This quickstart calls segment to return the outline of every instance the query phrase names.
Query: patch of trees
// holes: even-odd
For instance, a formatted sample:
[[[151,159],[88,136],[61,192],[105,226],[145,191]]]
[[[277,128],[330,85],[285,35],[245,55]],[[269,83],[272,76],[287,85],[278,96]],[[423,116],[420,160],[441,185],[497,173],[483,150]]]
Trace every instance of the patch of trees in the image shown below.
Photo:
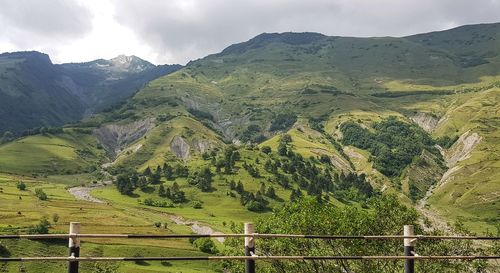
[[[379,191],[375,190],[367,180],[365,174],[361,174],[349,173],[346,175],[342,172],[338,177],[338,189],[334,195],[339,199],[346,199],[358,201],[364,201],[375,196],[380,194]]]
[[[443,136],[436,139],[436,143],[442,147],[446,149],[450,148],[458,139],[460,137],[456,136],[452,137],[445,135],[447,136]]]
[[[230,189],[236,191],[240,196],[240,204],[244,206],[249,210],[255,212],[261,212],[269,210],[268,205],[269,201],[265,200],[264,196],[275,196],[274,188],[268,193],[264,184],[261,184],[259,191],[255,194],[251,192],[245,190],[243,185],[240,180],[237,185],[233,179],[230,183]]]
[[[320,203],[314,198],[300,198],[275,210],[273,214],[258,219],[256,223],[256,232],[264,234],[272,234],[286,232],[291,234],[362,235],[400,234],[403,225],[414,225],[416,234],[433,235],[440,234],[440,231],[427,231],[420,225],[419,216],[415,210],[401,203],[395,195],[381,195],[367,202],[369,209],[362,209],[351,206],[337,206],[327,203]],[[260,241],[258,249],[267,255],[305,255],[305,253],[314,253],[314,255],[359,255],[374,256],[382,254],[389,255],[401,255],[400,241],[387,241],[382,243],[355,242],[351,240],[341,241],[325,241],[321,240],[308,242],[285,238]],[[402,263],[391,261],[365,262],[360,260],[338,261],[311,261],[306,263],[302,261],[286,260],[270,263],[261,263],[259,269],[263,272],[290,273],[315,272],[329,272],[333,273],[352,272],[401,272]],[[498,246],[485,249],[466,242],[454,242],[443,240],[428,240],[419,242],[418,251],[422,253],[432,253],[432,255],[462,255],[466,253],[494,253],[498,250]],[[469,261],[416,263],[416,272],[426,273],[483,272],[485,264],[473,263]],[[241,239],[228,239],[222,255],[235,255],[241,247]],[[232,272],[244,272],[244,265],[236,261],[225,263],[225,267]],[[462,230],[456,232],[463,235],[468,234]],[[235,234],[242,231],[234,230]]]
[[[323,122],[324,122],[326,117],[315,118],[313,117],[314,118],[309,118],[308,123],[310,127],[314,130],[318,131],[319,132],[324,132],[324,126]]]
[[[396,177],[400,175],[405,167],[411,163],[414,157],[420,155],[424,148],[425,149],[440,157],[439,152],[433,145],[435,144],[433,139],[424,131],[415,125],[400,121],[395,117],[389,117],[387,120],[374,124],[374,133],[356,123],[352,122],[345,122],[340,127],[343,134],[342,144],[347,145],[352,145],[356,147],[370,151],[373,156],[374,167],[382,173],[390,177]]]
[[[243,163],[243,167],[252,177],[257,178],[261,178],[260,173],[258,169],[255,165],[251,164],[247,164],[246,162]]]
[[[265,136],[261,134],[261,127],[255,124],[251,124],[253,125],[249,125],[245,131],[243,131],[239,138],[242,142],[246,142],[259,143],[265,140]]]
[[[208,192],[212,190],[212,177],[213,175],[209,167],[204,167],[204,168],[198,171],[193,173],[187,180],[188,184],[198,187],[202,192]]]
[[[224,170],[224,174],[231,174],[235,170],[235,166],[236,162],[240,160],[241,156],[239,152],[235,146],[233,145],[229,145],[224,151],[222,155],[217,159],[215,163],[216,171],[218,173],[220,173],[222,169]]]
[[[329,157],[325,156],[318,158],[313,157],[305,158],[300,154],[294,152],[290,143],[293,141],[289,135],[283,135],[280,141],[278,151],[278,156],[271,156],[264,162],[264,169],[273,176],[270,180],[280,185],[286,189],[293,189],[290,198],[292,201],[298,199],[306,194],[314,197],[319,201],[329,198],[329,195],[324,193],[330,193],[339,199],[345,200],[346,199],[360,201],[365,201],[376,195],[377,192],[366,179],[365,174],[357,175],[355,173],[343,174],[339,174],[333,171]],[[298,188],[291,186],[296,184]]]
[[[132,195],[134,190],[138,188],[144,191],[148,189],[150,185],[159,184],[159,196],[167,198],[176,203],[186,202],[185,192],[181,191],[179,186],[175,181],[171,187],[165,188],[160,180],[164,169],[169,169],[164,167],[163,171],[159,165],[153,172],[148,166],[141,175],[134,170],[122,169],[116,178],[114,182],[119,192],[124,195]],[[187,176],[186,167],[179,164],[180,167],[177,166],[174,172],[177,176],[179,174]],[[164,202],[159,205],[163,206]],[[155,205],[153,204],[145,204],[148,205]]]
[[[291,127],[297,120],[297,115],[290,113],[286,114],[279,114],[273,118],[273,119],[270,126],[270,131],[276,131],[285,130]]]
[[[136,188],[139,187],[146,187],[138,183],[140,179],[139,178],[136,172],[132,172],[130,173],[124,173],[120,174],[116,177],[115,184],[119,192],[124,195],[131,195]],[[141,179],[141,182],[145,181]]]
[[[166,191],[165,197],[173,201],[171,202],[178,203],[183,203],[187,201],[187,200],[185,196],[185,192],[181,190],[177,182],[174,182],[172,186],[167,188]]]

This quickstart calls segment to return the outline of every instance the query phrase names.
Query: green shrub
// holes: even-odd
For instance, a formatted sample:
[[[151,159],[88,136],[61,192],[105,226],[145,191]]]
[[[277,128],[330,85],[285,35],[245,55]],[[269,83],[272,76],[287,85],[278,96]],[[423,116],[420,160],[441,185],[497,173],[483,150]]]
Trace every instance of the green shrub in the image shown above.
[[[18,182],[16,186],[19,190],[23,191],[26,190],[26,184],[24,182],[20,181],[21,182]]]
[[[48,199],[48,197],[46,193],[41,189],[35,189],[35,196],[40,200],[44,201]]]
[[[195,209],[201,209],[202,207],[202,203],[199,201],[194,201],[192,207]]]
[[[37,225],[33,226],[32,226],[28,229],[28,233],[31,234],[48,234],[49,232],[50,223],[46,217],[43,217]]]
[[[193,245],[199,249],[201,251],[205,253],[212,254],[216,254],[219,252],[218,251],[214,242],[209,238],[199,238],[195,240],[194,239]]]

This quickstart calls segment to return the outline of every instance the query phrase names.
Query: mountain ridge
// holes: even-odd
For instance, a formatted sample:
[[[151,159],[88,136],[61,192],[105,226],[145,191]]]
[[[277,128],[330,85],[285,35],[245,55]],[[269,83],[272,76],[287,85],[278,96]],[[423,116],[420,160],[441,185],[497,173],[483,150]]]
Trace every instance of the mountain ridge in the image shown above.
[[[120,102],[134,93],[146,83],[155,78],[173,72],[181,67],[177,65],[154,65],[137,57],[120,55],[110,60],[100,59],[84,63],[54,64],[48,55],[35,51],[21,51],[23,52],[4,53],[0,54],[0,94],[1,98],[0,107],[4,109],[0,113],[0,133],[7,131],[19,132],[36,127],[60,126],[64,124],[77,121],[95,111],[100,111],[109,106]],[[22,103],[14,102],[22,97]],[[20,110],[16,114],[16,107]]]

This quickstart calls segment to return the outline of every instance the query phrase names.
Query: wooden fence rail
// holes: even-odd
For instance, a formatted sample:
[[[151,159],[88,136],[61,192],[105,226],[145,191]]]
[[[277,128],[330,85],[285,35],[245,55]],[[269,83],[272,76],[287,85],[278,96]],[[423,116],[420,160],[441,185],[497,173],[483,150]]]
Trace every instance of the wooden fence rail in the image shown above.
[[[68,273],[79,273],[79,262],[134,261],[164,261],[227,260],[239,260],[245,262],[245,273],[255,273],[256,267],[255,262],[259,260],[405,260],[405,273],[415,273],[414,260],[499,260],[500,256],[420,256],[415,254],[416,242],[420,240],[500,240],[500,237],[470,236],[429,236],[413,234],[413,226],[407,225],[403,227],[404,235],[356,236],[330,235],[275,234],[261,234],[255,233],[253,223],[245,223],[245,234],[213,234],[209,235],[187,234],[79,234],[80,223],[71,222],[69,234],[13,235],[0,235],[0,239],[69,239],[69,257],[14,257],[0,258],[0,262],[48,261],[68,261]],[[127,238],[131,239],[146,238],[158,239],[163,238],[202,238],[204,237],[222,237],[245,238],[245,256],[219,256],[165,257],[80,257],[80,238]],[[294,238],[336,240],[387,240],[402,239],[404,243],[404,256],[260,256],[255,254],[255,242],[256,238]]]

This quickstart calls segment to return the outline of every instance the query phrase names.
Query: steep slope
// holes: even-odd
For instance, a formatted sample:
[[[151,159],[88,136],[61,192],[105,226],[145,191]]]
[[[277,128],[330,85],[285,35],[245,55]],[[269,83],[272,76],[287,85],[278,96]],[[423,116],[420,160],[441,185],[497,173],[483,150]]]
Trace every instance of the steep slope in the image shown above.
[[[0,133],[7,131],[18,133],[24,130],[44,126],[60,126],[66,123],[78,121],[83,117],[117,103],[130,96],[150,80],[179,69],[178,65],[170,65],[157,66],[133,56],[122,56],[109,60],[97,60],[89,63],[56,65],[52,63],[47,55],[37,52],[17,52],[0,54]]]
[[[91,136],[90,131],[84,131],[76,129],[65,129],[64,132],[56,134],[42,134],[20,138],[8,143],[0,145],[0,173],[5,173],[27,175],[70,174],[86,172],[92,172],[96,170],[105,157],[104,152],[98,146],[97,140]]]
[[[228,142],[238,143],[261,142],[270,139],[269,145],[277,147],[272,137],[281,132],[288,132],[293,135],[299,152],[305,156],[325,154],[336,160],[336,171],[352,169],[366,174],[368,179],[381,190],[398,191],[415,200],[422,198],[429,187],[438,183],[450,168],[433,144],[442,144],[441,138],[453,139],[461,129],[453,127],[459,120],[468,125],[474,124],[474,119],[456,119],[448,116],[463,98],[484,96],[498,86],[500,23],[465,27],[442,32],[398,38],[364,38],[330,37],[313,33],[262,34],[244,43],[233,45],[219,53],[191,62],[186,68],[151,82],[115,112],[96,117],[95,120],[110,121],[115,117],[124,116],[126,122],[151,118],[187,116],[200,122]],[[424,150],[411,152],[416,156],[398,168],[398,172],[390,175],[377,165],[377,155],[351,146],[338,147],[327,145],[331,138],[338,146],[344,137],[338,127],[348,120],[369,128],[376,123],[387,120],[391,115],[405,123],[423,126],[422,136],[433,139]],[[477,200],[487,199],[496,204],[496,197],[488,198],[481,191],[483,180],[472,178],[470,189]],[[481,121],[490,126],[498,107],[493,103],[494,111],[481,111]],[[296,135],[296,129],[301,123],[308,125],[320,134]],[[484,167],[491,163],[490,156],[481,154],[478,164]],[[498,179],[493,177],[488,184],[494,193],[500,186]],[[437,196],[431,199],[431,203],[449,202]],[[457,214],[472,212],[465,204]],[[495,211],[495,205],[486,204],[488,211]],[[166,161],[167,154],[172,151],[172,147],[162,152]],[[496,145],[494,139],[488,139],[488,145]],[[459,164],[469,165],[466,159]],[[178,138],[178,147],[184,146]],[[478,55],[483,61],[474,60]],[[443,130],[449,126],[455,129]]]
[[[36,52],[19,52],[21,53],[0,54],[0,132],[9,131],[17,132],[38,126],[59,125],[77,120],[82,116],[88,106],[81,98],[79,93],[73,88],[66,87],[72,84],[72,80],[61,75],[59,69],[52,63],[47,55]]]
[[[132,95],[146,83],[156,78],[170,73],[179,69],[181,65],[161,65],[157,66],[150,63],[135,56],[129,56],[121,55],[117,57],[109,60],[101,59],[85,63],[72,63],[60,65],[64,74],[70,77],[79,86],[87,102],[91,107],[90,111],[102,110],[108,106],[115,104]]]
[[[91,139],[98,141],[107,153],[109,171],[118,174],[131,169],[141,171],[161,170],[165,164],[179,167],[181,174],[173,179],[196,200],[195,196],[203,196],[201,201],[213,198],[195,187],[198,178],[186,175],[182,170],[186,166],[195,177],[204,166],[217,172],[214,189],[230,192],[230,179],[243,180],[242,184],[256,194],[260,183],[277,188],[281,196],[297,195],[300,190],[336,202],[365,201],[366,197],[374,193],[367,183],[382,192],[397,192],[404,201],[415,204],[432,186],[437,187],[427,200],[431,208],[454,222],[459,215],[475,230],[484,230],[497,215],[499,182],[496,157],[499,76],[500,63],[498,59],[500,24],[465,27],[442,32],[398,38],[366,38],[330,37],[314,33],[262,34],[246,42],[230,46],[221,52],[193,62],[183,69],[151,81],[123,104],[88,118],[80,125],[93,133]],[[148,66],[131,58],[121,57],[111,62],[100,61],[70,68],[78,71],[84,66],[108,70],[105,83],[122,74],[123,65],[136,71]],[[233,149],[229,144],[235,144],[243,158],[227,173],[222,173],[228,150]],[[472,217],[478,207],[485,211],[484,217]],[[300,175],[293,175],[296,167],[304,172]],[[284,132],[292,138],[284,144]],[[271,147],[272,153],[263,152],[264,147]],[[354,130],[345,131],[347,124]],[[242,194],[242,204],[247,205]]]

